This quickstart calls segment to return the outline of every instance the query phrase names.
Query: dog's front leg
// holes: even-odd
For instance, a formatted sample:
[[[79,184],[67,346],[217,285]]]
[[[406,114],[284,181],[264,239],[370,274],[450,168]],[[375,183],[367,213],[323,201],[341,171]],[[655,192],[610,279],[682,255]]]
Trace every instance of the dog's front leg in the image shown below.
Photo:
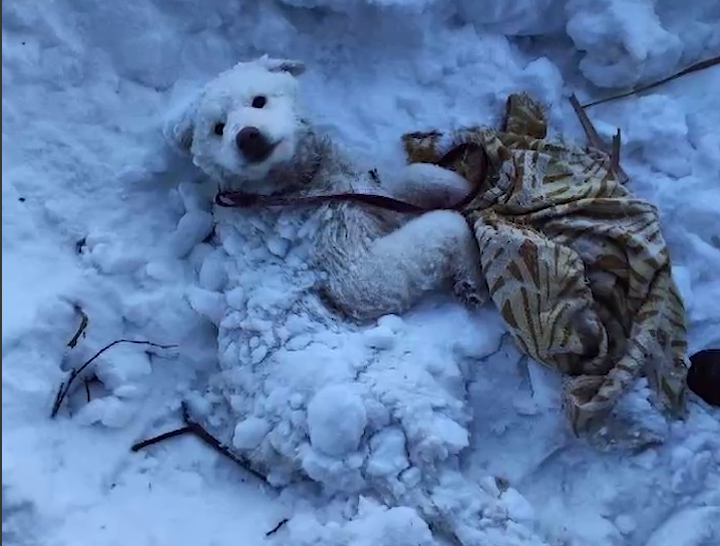
[[[397,177],[388,183],[388,189],[394,197],[427,208],[442,208],[449,207],[461,201],[472,189],[470,182],[456,172],[428,163],[414,163],[404,167]]]
[[[452,287],[455,294],[471,306],[478,306],[488,298],[487,288],[480,272],[479,250],[473,233],[462,215],[452,211],[433,211],[414,219],[395,231],[374,241],[366,251],[347,260],[338,271],[330,273],[325,289],[326,294],[339,309],[358,320],[371,320],[386,314],[401,313],[416,303],[425,293],[439,289]]]

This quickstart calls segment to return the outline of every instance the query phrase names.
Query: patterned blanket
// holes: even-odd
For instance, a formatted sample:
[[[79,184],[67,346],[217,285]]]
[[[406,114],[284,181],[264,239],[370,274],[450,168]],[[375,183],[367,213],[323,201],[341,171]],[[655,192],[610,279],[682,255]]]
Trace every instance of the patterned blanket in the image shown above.
[[[446,136],[439,132],[406,134],[403,141],[409,162],[436,162],[449,150],[466,143],[482,144],[492,165],[480,193],[463,211],[476,235],[481,253],[481,265],[491,297],[519,347],[534,359],[567,375],[564,403],[575,432],[599,420],[641,374],[645,374],[657,395],[657,402],[677,416],[684,416],[686,363],[685,315],[683,303],[671,275],[670,256],[661,232],[656,207],[632,195],[614,176],[606,153],[547,139],[547,125],[540,106],[525,93],[509,97],[503,131],[474,126]],[[472,180],[479,161],[470,154],[462,154],[451,168]]]

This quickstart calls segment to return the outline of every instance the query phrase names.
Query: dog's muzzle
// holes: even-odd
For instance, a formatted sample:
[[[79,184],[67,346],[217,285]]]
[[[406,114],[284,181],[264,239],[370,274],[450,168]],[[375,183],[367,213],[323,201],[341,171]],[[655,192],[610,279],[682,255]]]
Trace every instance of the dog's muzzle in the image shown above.
[[[257,127],[248,126],[241,129],[236,136],[236,144],[238,149],[245,159],[251,163],[259,163],[264,161],[271,155],[278,143],[273,143],[268,140]]]

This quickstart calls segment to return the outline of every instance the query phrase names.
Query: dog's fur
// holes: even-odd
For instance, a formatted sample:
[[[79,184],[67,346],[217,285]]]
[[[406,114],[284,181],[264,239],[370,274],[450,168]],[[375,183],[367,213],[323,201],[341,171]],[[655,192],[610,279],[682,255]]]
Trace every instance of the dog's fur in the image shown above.
[[[195,164],[224,188],[264,195],[316,195],[360,190],[378,192],[425,206],[443,206],[460,200],[470,189],[466,180],[454,173],[429,164],[408,165],[391,187],[378,187],[368,174],[359,169],[325,138],[319,137],[299,113],[297,77],[304,71],[303,63],[264,58],[238,64],[209,83],[172,126],[171,136],[180,148],[190,154]],[[374,319],[382,315],[405,311],[427,292],[441,288],[450,288],[468,303],[479,304],[485,299],[484,283],[480,277],[478,251],[474,237],[462,215],[452,211],[434,211],[408,220],[401,215],[359,204],[322,204],[322,222],[314,240],[313,265],[325,274],[322,291],[335,307],[358,320]],[[244,127],[255,127],[274,147],[269,156],[259,163],[246,160],[236,143],[236,136]],[[253,108],[253,100],[259,96],[265,97],[265,105]]]

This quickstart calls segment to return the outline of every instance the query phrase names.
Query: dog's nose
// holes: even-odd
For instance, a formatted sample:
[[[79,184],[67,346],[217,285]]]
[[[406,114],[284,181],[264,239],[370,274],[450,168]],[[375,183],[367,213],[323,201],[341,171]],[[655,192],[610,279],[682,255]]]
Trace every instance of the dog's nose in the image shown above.
[[[245,158],[251,162],[261,162],[269,156],[272,150],[272,145],[257,127],[248,126],[241,129],[236,136],[236,145]]]

